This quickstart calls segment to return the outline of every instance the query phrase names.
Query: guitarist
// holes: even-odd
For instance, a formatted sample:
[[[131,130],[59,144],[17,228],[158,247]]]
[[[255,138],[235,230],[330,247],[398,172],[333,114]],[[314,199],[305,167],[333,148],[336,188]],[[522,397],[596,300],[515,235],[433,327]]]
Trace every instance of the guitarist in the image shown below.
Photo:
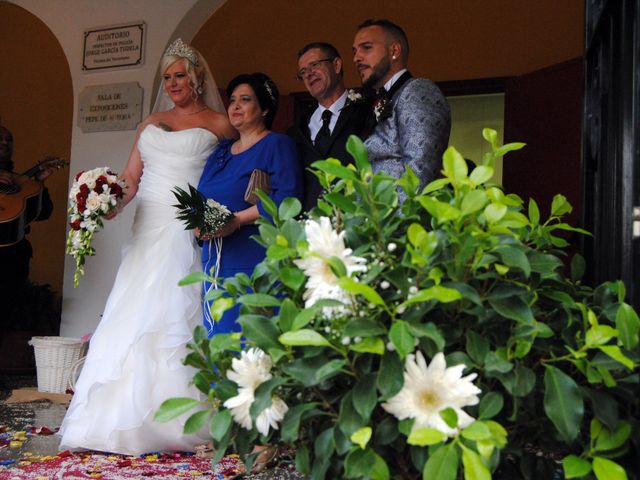
[[[22,240],[15,244],[8,246],[0,247],[0,321],[0,327],[3,331],[6,326],[5,322],[11,318],[11,311],[19,294],[27,283],[29,272],[29,265],[32,254],[32,246],[25,236]],[[13,148],[13,134],[5,127],[0,124],[0,184],[13,184],[15,175],[13,171],[14,165],[12,160]],[[45,187],[42,193],[42,207],[39,215],[35,220],[45,220],[49,218],[54,208],[48,191]],[[43,181],[54,171],[50,169],[44,169],[36,177],[38,181]],[[29,226],[26,226],[25,233],[29,233]]]

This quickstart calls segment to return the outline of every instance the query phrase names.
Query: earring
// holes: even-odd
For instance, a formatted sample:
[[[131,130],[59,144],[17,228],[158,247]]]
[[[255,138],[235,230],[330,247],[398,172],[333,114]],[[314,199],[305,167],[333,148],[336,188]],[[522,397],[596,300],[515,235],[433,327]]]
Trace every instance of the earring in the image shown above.
[[[196,88],[196,92],[198,95],[202,95],[204,91],[202,84],[201,84]]]

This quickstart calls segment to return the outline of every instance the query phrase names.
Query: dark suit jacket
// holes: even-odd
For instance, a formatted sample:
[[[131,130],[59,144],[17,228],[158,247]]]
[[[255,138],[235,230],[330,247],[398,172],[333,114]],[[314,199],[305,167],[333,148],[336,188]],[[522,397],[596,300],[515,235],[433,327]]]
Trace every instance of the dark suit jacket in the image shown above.
[[[331,138],[326,150],[321,151],[315,147],[310,137],[308,125],[309,119],[317,107],[317,103],[309,108],[301,117],[296,119],[295,125],[289,129],[288,134],[296,143],[304,171],[304,185],[305,191],[303,205],[304,211],[308,211],[315,207],[322,190],[317,177],[307,169],[313,162],[331,157],[339,159],[343,164],[353,163],[353,159],[346,149],[346,143],[349,135],[354,134],[364,139],[364,133],[368,122],[367,118],[372,115],[370,102],[362,100],[347,105],[342,109],[332,132]]]

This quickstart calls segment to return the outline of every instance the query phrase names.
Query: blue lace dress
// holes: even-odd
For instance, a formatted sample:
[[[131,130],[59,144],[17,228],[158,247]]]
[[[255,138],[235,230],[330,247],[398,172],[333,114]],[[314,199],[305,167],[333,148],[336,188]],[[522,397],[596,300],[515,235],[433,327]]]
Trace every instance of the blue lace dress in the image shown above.
[[[245,192],[253,170],[258,169],[269,174],[271,189],[270,197],[278,205],[287,197],[302,198],[303,188],[301,167],[294,142],[286,136],[272,131],[248,149],[236,155],[231,153],[232,141],[222,141],[209,157],[197,188],[207,197],[227,206],[233,212],[252,207],[244,199]],[[241,272],[251,275],[255,266],[265,258],[265,249],[250,237],[258,234],[258,225],[246,225],[223,239],[220,258],[213,240],[202,244],[202,264],[204,272],[210,272],[219,260],[218,278],[222,280]],[[215,333],[224,333],[241,330],[236,322],[239,306],[226,311],[219,322],[213,322],[210,315],[208,302],[204,303],[204,324],[211,336]],[[262,216],[269,217],[259,201],[257,206]],[[216,287],[205,282],[204,292]]]

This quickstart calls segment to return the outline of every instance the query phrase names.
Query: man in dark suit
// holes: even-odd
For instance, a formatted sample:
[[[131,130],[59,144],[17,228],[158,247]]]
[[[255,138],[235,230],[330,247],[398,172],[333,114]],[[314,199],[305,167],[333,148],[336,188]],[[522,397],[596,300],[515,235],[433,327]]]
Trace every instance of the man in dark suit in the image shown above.
[[[336,48],[328,43],[318,42],[306,45],[298,53],[298,79],[302,81],[308,91],[317,103],[301,115],[288,133],[296,143],[305,169],[305,193],[303,205],[304,211],[309,211],[316,205],[322,189],[316,176],[306,169],[315,161],[331,157],[339,159],[344,165],[354,161],[346,149],[347,138],[352,134],[362,136],[367,122],[367,117],[371,117],[371,106],[365,102],[361,94],[345,88],[343,80],[343,62]]]
[[[367,20],[358,27],[353,44],[354,60],[364,87],[375,90],[378,98],[374,103],[375,127],[365,143],[374,172],[383,172],[398,179],[408,165],[420,179],[420,189],[439,176],[442,155],[448,144],[451,125],[449,105],[439,88],[432,81],[422,78],[414,78],[407,69],[409,46],[405,32],[398,26],[387,20]],[[398,189],[400,202],[404,200],[404,192]]]

